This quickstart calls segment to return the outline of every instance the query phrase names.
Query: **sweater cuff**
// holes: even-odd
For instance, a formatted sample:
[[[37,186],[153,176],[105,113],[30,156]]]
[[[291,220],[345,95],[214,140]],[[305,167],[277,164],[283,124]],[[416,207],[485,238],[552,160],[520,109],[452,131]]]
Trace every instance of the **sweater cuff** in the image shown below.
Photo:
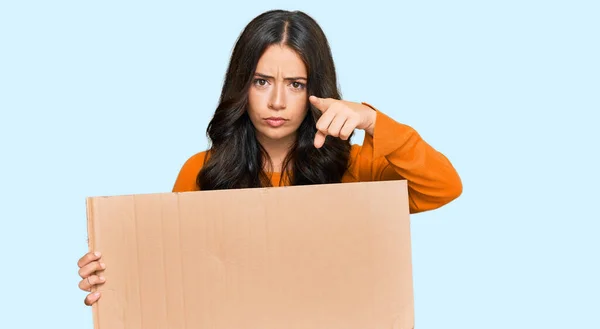
[[[370,104],[365,102],[361,103],[376,111],[376,119],[373,136],[372,136],[365,132],[365,137],[364,144],[370,146],[373,151],[373,158],[386,157],[390,155],[404,145],[416,132],[413,128],[407,125],[399,123]]]

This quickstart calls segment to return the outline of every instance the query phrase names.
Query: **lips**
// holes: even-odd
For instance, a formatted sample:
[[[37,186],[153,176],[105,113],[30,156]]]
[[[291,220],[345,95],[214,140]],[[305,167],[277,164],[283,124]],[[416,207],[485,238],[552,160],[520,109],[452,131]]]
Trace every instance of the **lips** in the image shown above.
[[[287,120],[283,118],[279,117],[268,117],[270,118],[266,118],[265,120],[268,125],[272,127],[279,127],[283,125]]]

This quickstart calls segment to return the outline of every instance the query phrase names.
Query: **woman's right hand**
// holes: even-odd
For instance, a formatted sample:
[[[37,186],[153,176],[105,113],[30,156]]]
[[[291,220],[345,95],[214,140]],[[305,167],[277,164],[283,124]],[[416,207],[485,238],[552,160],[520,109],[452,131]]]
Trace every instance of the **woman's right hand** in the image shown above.
[[[105,278],[96,274],[96,272],[105,269],[106,265],[100,261],[101,256],[100,252],[89,252],[79,259],[78,264],[79,269],[78,273],[82,279],[79,283],[79,288],[90,293],[94,286],[101,284],[105,282]],[[84,300],[85,305],[90,306],[100,298],[100,292],[95,292],[87,295]]]

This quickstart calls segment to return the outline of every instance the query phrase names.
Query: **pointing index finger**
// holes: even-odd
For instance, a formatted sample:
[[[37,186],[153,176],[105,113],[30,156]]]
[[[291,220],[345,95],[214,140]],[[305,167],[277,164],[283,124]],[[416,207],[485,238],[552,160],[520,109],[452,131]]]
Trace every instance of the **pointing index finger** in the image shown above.
[[[309,100],[316,108],[322,112],[324,112],[330,107],[334,100],[335,99],[325,98],[320,98],[313,95],[309,96]]]

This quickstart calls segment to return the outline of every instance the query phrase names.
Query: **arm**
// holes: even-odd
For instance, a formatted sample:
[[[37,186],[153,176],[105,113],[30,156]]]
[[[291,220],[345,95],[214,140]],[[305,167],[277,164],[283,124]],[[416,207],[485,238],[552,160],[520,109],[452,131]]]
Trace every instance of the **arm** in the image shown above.
[[[411,127],[397,122],[368,104],[362,103],[375,111],[375,119],[372,125],[372,129],[365,129],[365,139],[359,155],[361,165],[358,173],[361,178],[368,178],[368,180],[391,180],[404,179],[408,182],[410,213],[416,213],[438,208],[454,200],[462,194],[462,182],[456,170],[447,158],[423,140],[419,134]]]

